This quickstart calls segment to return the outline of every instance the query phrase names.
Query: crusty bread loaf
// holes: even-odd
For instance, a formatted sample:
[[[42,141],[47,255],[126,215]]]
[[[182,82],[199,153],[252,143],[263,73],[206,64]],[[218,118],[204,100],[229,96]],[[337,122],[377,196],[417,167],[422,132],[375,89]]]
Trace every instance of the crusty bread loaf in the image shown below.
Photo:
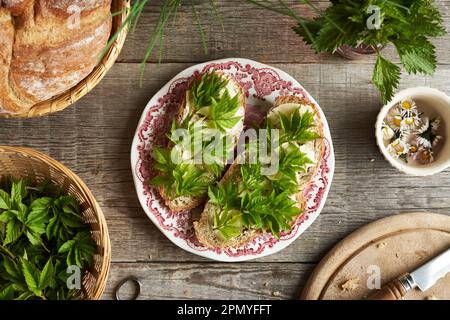
[[[175,198],[171,198],[166,192],[161,185],[158,190],[166,205],[173,211],[178,212],[187,211],[197,207],[203,203],[204,203],[207,197],[206,193],[200,196],[195,197],[191,196],[180,196]],[[228,79],[230,84],[236,88],[239,93],[239,99],[240,97],[239,105],[243,108],[245,113],[246,104],[245,99],[245,95],[242,88],[237,81],[233,78],[220,71],[215,71],[215,73],[220,74]],[[187,98],[185,97],[182,102],[179,109],[177,120],[180,124],[184,119]],[[174,145],[170,142],[167,148],[170,148]],[[235,138],[237,140],[240,133],[241,132],[237,133]]]
[[[261,234],[261,231],[252,229],[245,230],[240,236],[226,240],[218,237],[212,227],[212,216],[214,213],[214,206],[207,202],[199,220],[194,223],[194,227],[197,238],[202,244],[210,248],[215,248],[238,247],[250,242],[256,237]],[[299,209],[306,210],[306,200],[304,197],[304,189],[315,175],[320,164],[320,160],[323,156],[324,150],[324,145],[323,138],[322,138],[314,140],[315,162],[314,166],[309,167],[307,172],[301,176],[299,183],[299,191],[295,196]],[[322,137],[323,137],[323,126],[316,106],[308,100],[295,96],[282,96],[277,98],[273,108],[270,109],[268,114],[276,110],[276,108],[284,104],[291,103],[308,106],[315,111],[315,131]],[[229,179],[240,180],[239,171],[239,165],[237,160],[235,160],[219,183],[222,183]]]
[[[0,10],[0,113],[23,113],[37,103],[47,100],[71,88],[88,75],[94,68],[111,32],[111,0],[2,0]]]

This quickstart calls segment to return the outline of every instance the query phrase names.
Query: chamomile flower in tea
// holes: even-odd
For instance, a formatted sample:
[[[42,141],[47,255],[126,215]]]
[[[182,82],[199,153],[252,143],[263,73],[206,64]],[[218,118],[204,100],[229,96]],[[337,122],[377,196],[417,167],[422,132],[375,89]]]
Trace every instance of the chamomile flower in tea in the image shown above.
[[[400,129],[401,124],[403,117],[403,112],[401,108],[397,106],[395,106],[389,111],[387,116],[385,120],[386,123],[394,130]]]
[[[383,121],[382,127],[382,131],[383,139],[385,140],[389,140],[393,138],[395,134],[394,130],[384,122]]]
[[[411,99],[403,99],[390,109],[382,125],[382,135],[385,142],[388,153],[394,158],[403,160],[408,163],[425,164],[432,163],[435,159],[436,149],[445,138],[438,134],[441,126],[441,119],[437,117],[431,119],[418,109],[416,102]]]
[[[403,111],[406,112],[414,110],[417,108],[415,102],[413,100],[409,99],[405,99],[400,102],[400,106]]]
[[[414,161],[419,164],[426,164],[430,163],[434,161],[434,156],[432,151],[428,148],[421,147],[411,156]]]
[[[436,118],[430,121],[426,116],[423,120],[423,122],[417,131],[417,139],[420,145],[422,145],[427,148],[431,148],[437,145],[437,144],[444,138],[436,133],[439,128],[440,122],[440,118]]]
[[[399,158],[406,155],[407,154],[409,150],[409,146],[403,139],[399,138],[397,138],[388,145],[387,150],[391,156],[395,158]]]

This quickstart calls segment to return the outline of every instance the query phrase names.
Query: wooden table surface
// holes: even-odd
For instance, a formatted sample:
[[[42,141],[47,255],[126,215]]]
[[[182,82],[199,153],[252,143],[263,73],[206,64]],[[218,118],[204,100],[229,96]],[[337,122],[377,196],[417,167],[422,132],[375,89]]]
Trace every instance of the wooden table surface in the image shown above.
[[[370,81],[374,58],[369,57],[361,61],[350,61],[327,54],[315,55],[291,29],[294,21],[257,8],[243,1],[216,1],[224,23],[226,32],[222,32],[208,5],[197,5],[204,24],[209,53],[204,55],[190,5],[180,7],[176,23],[167,29],[163,60],[160,65],[149,62],[142,87],[139,86],[139,63],[144,51],[146,41],[158,17],[157,8],[153,3],[147,6],[140,22],[140,30],[129,36],[118,62],[96,88],[74,105],[62,112],[41,118],[24,120],[0,120],[0,145],[28,146],[47,153],[75,171],[90,187],[105,212],[112,244],[112,265],[107,287],[103,298],[110,299],[115,285],[124,277],[135,275],[143,280],[143,299],[199,298],[244,299],[297,298],[315,265],[333,245],[358,227],[380,218],[402,212],[425,211],[449,214],[450,200],[450,170],[429,178],[409,177],[391,168],[378,151],[374,137],[374,123],[381,104],[377,93]],[[282,252],[263,258],[242,263],[217,263],[186,252],[172,244],[149,220],[139,204],[132,180],[129,158],[132,138],[139,118],[149,99],[169,80],[181,70],[196,63],[224,57],[244,57],[272,65],[291,74],[314,96],[324,111],[330,126],[335,148],[336,168],[331,190],[321,215],[301,237]],[[439,63],[436,73],[433,77],[403,75],[401,88],[424,85],[435,87],[450,95],[450,35],[435,40]],[[438,1],[446,26],[450,28],[450,0]],[[392,48],[386,48],[383,54],[398,61]],[[317,1],[324,8],[329,1]]]

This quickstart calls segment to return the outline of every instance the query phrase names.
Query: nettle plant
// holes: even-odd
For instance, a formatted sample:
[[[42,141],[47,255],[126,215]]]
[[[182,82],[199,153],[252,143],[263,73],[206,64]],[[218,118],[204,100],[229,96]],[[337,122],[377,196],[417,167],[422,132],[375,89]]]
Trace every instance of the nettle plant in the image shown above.
[[[380,92],[383,102],[390,101],[399,83],[402,69],[395,63],[383,56],[381,49],[390,44],[394,46],[398,54],[402,67],[410,74],[422,73],[428,75],[434,74],[437,64],[435,47],[429,38],[441,36],[446,34],[440,13],[431,0],[332,0],[330,6],[322,12],[309,1],[305,0],[297,2],[309,4],[318,14],[314,19],[307,19],[300,16],[282,1],[249,1],[271,10],[293,17],[299,23],[293,30],[299,35],[318,53],[323,52],[333,53],[343,46],[357,47],[364,46],[371,48],[376,52],[377,57],[372,77],[372,81]]]

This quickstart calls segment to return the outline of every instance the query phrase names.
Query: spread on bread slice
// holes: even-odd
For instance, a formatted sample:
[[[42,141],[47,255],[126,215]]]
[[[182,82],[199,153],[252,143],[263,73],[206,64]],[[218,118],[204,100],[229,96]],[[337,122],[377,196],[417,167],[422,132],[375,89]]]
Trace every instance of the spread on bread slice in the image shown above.
[[[165,203],[171,210],[179,212],[193,209],[206,200],[208,187],[220,180],[223,175],[226,164],[233,159],[233,153],[239,136],[244,127],[245,103],[245,96],[239,84],[231,77],[221,72],[213,71],[202,75],[194,79],[190,85],[179,111],[178,116],[173,122],[171,130],[168,134],[169,142],[167,148],[154,148],[155,168],[160,172],[150,183],[157,186]],[[216,148],[220,143],[222,148]]]
[[[258,156],[253,163],[245,161],[255,144],[247,143],[245,151],[239,154],[222,179],[217,185],[210,186],[208,192],[209,199],[205,206],[199,221],[193,223],[197,238],[204,245],[208,247],[235,247],[250,242],[254,237],[263,232],[269,232],[278,238],[283,231],[289,231],[297,216],[301,215],[306,206],[306,201],[303,196],[304,188],[315,174],[323,153],[323,133],[319,115],[314,104],[305,99],[294,96],[285,96],[277,99],[274,107],[268,114],[263,126],[268,134],[274,128],[278,135],[277,144],[268,138],[256,140],[257,150],[262,148],[261,141],[265,141],[271,155],[276,153],[277,157],[271,157],[270,161],[276,161],[278,165],[276,171],[269,174],[263,174],[263,169],[269,163]]]

